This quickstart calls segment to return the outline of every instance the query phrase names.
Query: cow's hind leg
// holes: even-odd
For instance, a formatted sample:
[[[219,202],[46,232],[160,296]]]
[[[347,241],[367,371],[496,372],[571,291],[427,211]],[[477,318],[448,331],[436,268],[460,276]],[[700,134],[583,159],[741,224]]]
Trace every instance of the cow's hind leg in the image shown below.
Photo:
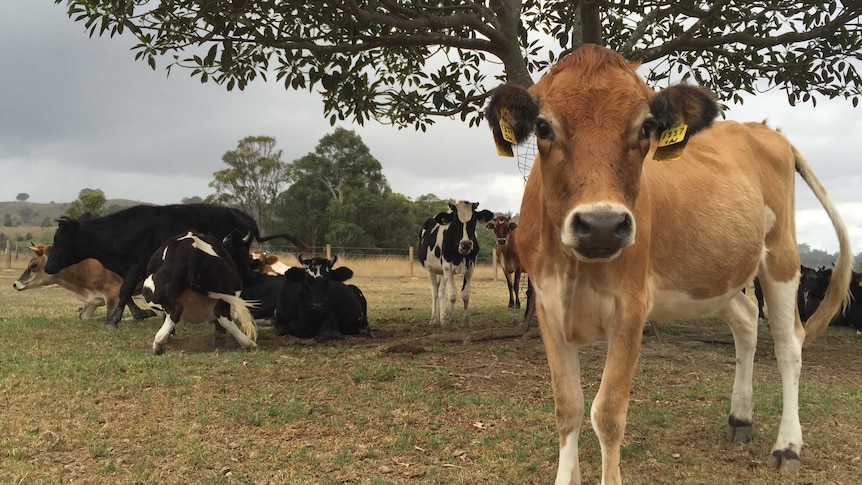
[[[740,292],[718,314],[727,322],[733,334],[736,357],[736,368],[731,401],[731,408],[728,420],[728,427],[727,439],[732,442],[747,443],[753,438],[753,386],[752,381],[753,365],[757,339],[757,306],[744,294]]]
[[[439,291],[442,289],[442,284],[441,275],[438,274],[428,269],[428,275],[431,286],[432,314],[429,324],[432,325],[441,323],[441,306],[442,298]]]
[[[230,317],[230,305],[222,300],[217,300],[214,310],[217,321],[227,332],[231,334],[243,349],[257,348],[257,344],[253,341],[241,330],[237,326]]]
[[[795,474],[800,467],[799,456],[803,444],[798,405],[798,389],[801,371],[802,357],[802,344],[805,333],[800,321],[795,303],[798,284],[798,271],[792,281],[782,282],[765,277],[761,278],[766,304],[770,311],[770,323],[769,328],[774,340],[774,351],[782,384],[782,394],[783,402],[782,417],[777,438],[768,461],[770,466],[786,474]],[[798,261],[794,267],[798,270]]]

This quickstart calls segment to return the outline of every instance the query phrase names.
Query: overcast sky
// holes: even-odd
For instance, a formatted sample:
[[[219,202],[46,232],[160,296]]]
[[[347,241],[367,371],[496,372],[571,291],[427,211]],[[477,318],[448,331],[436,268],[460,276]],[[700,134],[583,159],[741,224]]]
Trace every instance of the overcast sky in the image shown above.
[[[19,192],[29,193],[31,202],[71,202],[83,188],[101,189],[108,198],[124,198],[159,204],[178,203],[185,197],[209,195],[213,173],[225,167],[220,157],[246,136],[274,136],[286,162],[312,152],[320,139],[334,130],[323,115],[323,104],[313,93],[286,91],[281,84],[256,82],[242,91],[227,92],[224,87],[190,78],[188,71],[176,70],[167,78],[162,60],[154,72],[145,62],[134,62],[131,38],[89,38],[82,23],[75,23],[66,16],[66,6],[49,0],[1,0],[0,13],[0,200],[14,200]],[[524,180],[515,159],[497,157],[488,127],[468,128],[459,121],[442,119],[425,133],[402,130],[372,122],[363,127],[349,124],[337,125],[356,131],[380,163],[393,190],[412,198],[432,192],[439,197],[480,201],[482,209],[518,212]],[[748,98],[744,106],[733,106],[726,117],[743,121],[768,119],[771,125],[782,129],[808,160],[838,206],[850,230],[854,252],[862,252],[862,171],[858,159],[862,151],[862,112],[845,101],[820,99],[815,110],[810,105],[790,107],[782,93],[768,93]],[[833,252],[838,248],[830,223],[805,184],[797,177],[797,225],[799,241]]]

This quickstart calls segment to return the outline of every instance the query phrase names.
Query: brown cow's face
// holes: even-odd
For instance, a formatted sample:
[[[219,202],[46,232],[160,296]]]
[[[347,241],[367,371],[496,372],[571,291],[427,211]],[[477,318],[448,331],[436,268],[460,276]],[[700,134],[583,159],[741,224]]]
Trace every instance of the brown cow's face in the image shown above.
[[[519,142],[526,140],[531,126],[536,136],[544,207],[553,225],[560,231],[560,242],[571,249],[579,260],[596,262],[613,260],[625,248],[634,244],[636,233],[635,204],[639,194],[644,157],[656,143],[656,133],[667,128],[680,116],[689,124],[689,136],[708,125],[717,113],[715,103],[705,90],[687,85],[670,88],[657,95],[634,73],[634,67],[613,51],[593,45],[586,45],[565,58],[529,90],[508,86],[499,87],[489,103],[486,113],[499,146],[504,138],[499,123],[508,124]]]
[[[29,248],[33,251],[33,255],[29,261],[27,268],[15,282],[13,282],[13,287],[17,290],[21,290],[43,286],[51,284],[53,280],[52,275],[45,274],[44,267],[48,258],[50,246],[39,244]]]
[[[510,221],[509,217],[503,216],[494,217],[491,222],[487,223],[486,227],[494,232],[498,247],[506,245],[508,234],[517,227],[516,223]]]

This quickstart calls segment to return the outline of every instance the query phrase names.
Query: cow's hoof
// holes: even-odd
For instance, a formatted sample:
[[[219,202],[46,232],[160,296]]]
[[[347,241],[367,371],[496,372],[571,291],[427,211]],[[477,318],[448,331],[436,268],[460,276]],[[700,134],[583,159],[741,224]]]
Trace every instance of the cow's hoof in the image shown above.
[[[798,453],[788,448],[789,449],[779,450],[780,449],[773,450],[768,459],[768,465],[769,467],[778,471],[783,475],[790,476],[795,476],[801,467],[801,463],[799,459]]]
[[[747,443],[752,440],[754,432],[753,424],[750,422],[737,419],[731,415],[728,421],[729,425],[727,434],[726,435],[727,441],[734,443]]]

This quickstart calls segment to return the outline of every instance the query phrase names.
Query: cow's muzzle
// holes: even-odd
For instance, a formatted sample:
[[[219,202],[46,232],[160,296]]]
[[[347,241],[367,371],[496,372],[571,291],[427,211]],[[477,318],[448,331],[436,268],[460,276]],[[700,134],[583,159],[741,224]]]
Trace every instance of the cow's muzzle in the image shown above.
[[[616,257],[622,249],[632,245],[635,239],[635,223],[634,218],[630,211],[622,206],[607,204],[599,204],[579,207],[572,211],[567,218],[563,229],[562,242],[572,248],[578,258],[587,261],[608,261]]]
[[[505,238],[497,238],[497,245],[500,246],[505,246],[507,243],[507,239]]]
[[[468,254],[472,251],[473,247],[473,242],[469,240],[465,240],[460,242],[458,248],[459,253],[463,255],[467,255]]]

